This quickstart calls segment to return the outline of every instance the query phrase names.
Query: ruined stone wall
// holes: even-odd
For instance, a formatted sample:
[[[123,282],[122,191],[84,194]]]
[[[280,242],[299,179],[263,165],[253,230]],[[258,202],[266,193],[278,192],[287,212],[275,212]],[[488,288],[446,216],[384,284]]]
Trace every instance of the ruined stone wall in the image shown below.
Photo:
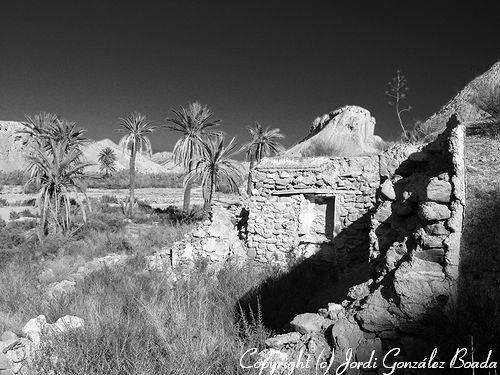
[[[366,361],[373,352],[378,359],[391,348],[401,348],[401,355],[397,358],[408,360],[422,360],[424,355],[435,342],[437,333],[449,324],[455,309],[461,234],[465,200],[464,141],[464,128],[454,116],[448,122],[445,130],[436,141],[424,146],[396,145],[380,156],[380,172],[382,182],[378,191],[376,207],[372,212],[370,235],[370,257],[372,274],[368,281],[351,287],[345,299],[341,304],[331,303],[314,313],[306,313],[296,316],[290,325],[298,334],[286,334],[266,341],[268,348],[260,353],[262,358],[270,360],[278,354],[288,360],[297,360],[299,351],[305,349],[308,355],[318,358],[322,356],[324,346],[336,353],[332,368],[339,366],[349,351],[360,361]]]
[[[446,130],[436,140],[417,151],[412,147],[401,148],[398,156],[388,153],[380,157],[397,161],[400,155],[409,154],[394,170],[380,170],[385,179],[381,185],[378,206],[373,216],[370,237],[372,241],[370,254],[375,274],[380,278],[389,273],[395,274],[393,282],[395,297],[402,311],[411,319],[418,320],[437,311],[454,309],[458,272],[461,232],[465,200],[464,133],[464,129],[454,117],[448,122]]]
[[[262,161],[252,174],[253,189],[249,209],[247,244],[249,257],[262,262],[284,262],[290,257],[309,256],[326,246],[330,240],[335,252],[349,253],[368,245],[367,234],[369,226],[369,217],[367,213],[375,204],[375,193],[379,183],[379,167],[378,156],[365,156],[367,157],[333,158],[328,157],[284,159],[273,158]],[[308,210],[316,196],[322,198],[328,211],[328,199],[332,199],[333,213],[324,212],[327,216],[326,231],[324,242],[308,239],[308,234],[304,227]]]

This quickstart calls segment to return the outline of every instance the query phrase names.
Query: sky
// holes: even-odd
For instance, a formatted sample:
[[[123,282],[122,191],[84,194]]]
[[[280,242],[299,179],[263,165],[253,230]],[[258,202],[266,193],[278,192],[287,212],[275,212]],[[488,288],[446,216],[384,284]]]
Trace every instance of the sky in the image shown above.
[[[0,120],[22,121],[25,114],[49,111],[78,122],[93,139],[109,138],[118,141],[118,118],[136,110],[163,125],[173,109],[196,100],[210,107],[228,135],[242,142],[248,139],[247,127],[258,120],[263,126],[278,127],[287,137],[284,142],[288,146],[306,136],[313,118],[348,104],[359,105],[371,111],[377,122],[375,132],[387,140],[398,138],[400,130],[395,113],[384,95],[387,83],[399,68],[408,79],[408,102],[414,109],[404,117],[408,127],[417,119],[424,120],[437,110],[475,76],[483,72],[500,59],[500,15],[498,1],[467,2],[443,1],[249,1],[94,1],[29,1],[17,0],[3,3],[1,9],[0,36]],[[156,151],[171,150],[178,135],[162,128],[151,138]]]

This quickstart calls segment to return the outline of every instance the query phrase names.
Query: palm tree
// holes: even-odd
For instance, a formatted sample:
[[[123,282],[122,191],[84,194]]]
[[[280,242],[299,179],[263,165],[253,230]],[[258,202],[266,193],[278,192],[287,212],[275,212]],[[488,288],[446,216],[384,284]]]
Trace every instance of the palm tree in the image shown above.
[[[166,121],[172,124],[167,126],[169,129],[180,133],[181,137],[176,143],[173,150],[175,163],[183,165],[188,175],[192,171],[197,160],[202,153],[204,148],[203,143],[206,139],[221,134],[220,132],[212,129],[220,124],[220,120],[212,120],[213,113],[207,106],[203,106],[198,102],[190,103],[187,109],[181,106],[180,110],[171,109],[175,116],[174,118],[168,118]],[[191,188],[193,181],[187,178],[185,185],[183,206],[183,210],[188,211],[190,203]]]
[[[238,185],[242,178],[241,172],[233,160],[229,159],[236,153],[236,145],[234,137],[226,146],[224,143],[224,136],[220,135],[215,137],[209,138],[202,144],[202,152],[193,169],[185,176],[186,185],[195,180],[201,181],[204,204],[203,210],[206,214],[210,210],[213,194],[222,183],[229,187],[230,191],[238,191]]]
[[[115,164],[117,157],[115,153],[112,148],[108,147],[102,149],[99,154],[98,157],[98,161],[100,165],[100,169],[102,173],[104,170],[104,177],[106,177],[112,172],[116,171]]]
[[[61,118],[57,115],[51,113],[43,112],[32,116],[28,115],[25,116],[26,120],[23,124],[25,126],[18,132],[25,135],[26,135],[29,141],[34,142],[49,150],[51,149],[50,143],[51,141],[60,142],[64,140],[66,141],[67,150],[82,146],[88,142],[88,140],[85,135],[86,130],[79,128],[76,122],[71,121]]]
[[[152,122],[148,121],[146,116],[136,112],[134,112],[124,118],[119,118],[119,131],[126,133],[120,141],[120,145],[124,150],[130,150],[130,160],[129,171],[130,175],[129,192],[129,200],[128,215],[132,217],[134,203],[135,203],[134,195],[135,181],[135,164],[137,152],[144,153],[151,155],[152,151],[152,147],[148,135],[154,132],[157,128],[152,125]]]
[[[268,129],[268,128],[264,129],[260,123],[256,122],[254,127],[247,127],[251,135],[251,140],[244,145],[243,144],[242,150],[246,150],[246,156],[250,163],[249,168],[247,186],[247,192],[249,196],[251,193],[252,170],[255,164],[259,163],[263,157],[279,154],[285,150],[284,146],[278,140],[286,137],[281,133],[279,128]]]
[[[81,210],[84,222],[86,221],[85,201],[90,211],[90,204],[86,196],[83,183],[85,177],[84,169],[92,163],[81,163],[81,150],[77,147],[69,148],[67,140],[60,141],[50,140],[44,140],[44,147],[36,142],[27,158],[31,173],[27,185],[35,183],[40,188],[36,201],[40,217],[40,231],[39,236],[40,240],[51,231],[67,234],[71,227],[71,208],[72,200],[76,202]]]

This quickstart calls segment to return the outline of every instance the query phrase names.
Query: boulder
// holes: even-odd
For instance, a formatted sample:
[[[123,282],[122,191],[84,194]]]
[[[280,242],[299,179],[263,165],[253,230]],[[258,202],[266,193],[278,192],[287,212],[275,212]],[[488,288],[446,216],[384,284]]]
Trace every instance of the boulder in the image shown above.
[[[293,330],[302,334],[305,334],[319,332],[326,328],[326,325],[329,321],[317,314],[313,313],[302,313],[304,314],[297,315],[290,323]]]
[[[450,209],[446,205],[433,202],[427,202],[420,204],[419,208],[418,215],[422,220],[429,221],[444,220],[450,218],[451,214]]]

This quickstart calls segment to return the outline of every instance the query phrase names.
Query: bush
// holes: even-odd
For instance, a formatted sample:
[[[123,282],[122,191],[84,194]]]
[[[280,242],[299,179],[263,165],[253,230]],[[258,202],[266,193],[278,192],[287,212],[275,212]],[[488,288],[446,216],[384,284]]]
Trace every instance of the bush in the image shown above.
[[[10,172],[0,171],[0,185],[24,185],[28,180],[28,176],[22,171],[12,171]]]
[[[7,200],[5,198],[1,197],[0,198],[0,207],[5,207],[9,206],[9,204]]]

